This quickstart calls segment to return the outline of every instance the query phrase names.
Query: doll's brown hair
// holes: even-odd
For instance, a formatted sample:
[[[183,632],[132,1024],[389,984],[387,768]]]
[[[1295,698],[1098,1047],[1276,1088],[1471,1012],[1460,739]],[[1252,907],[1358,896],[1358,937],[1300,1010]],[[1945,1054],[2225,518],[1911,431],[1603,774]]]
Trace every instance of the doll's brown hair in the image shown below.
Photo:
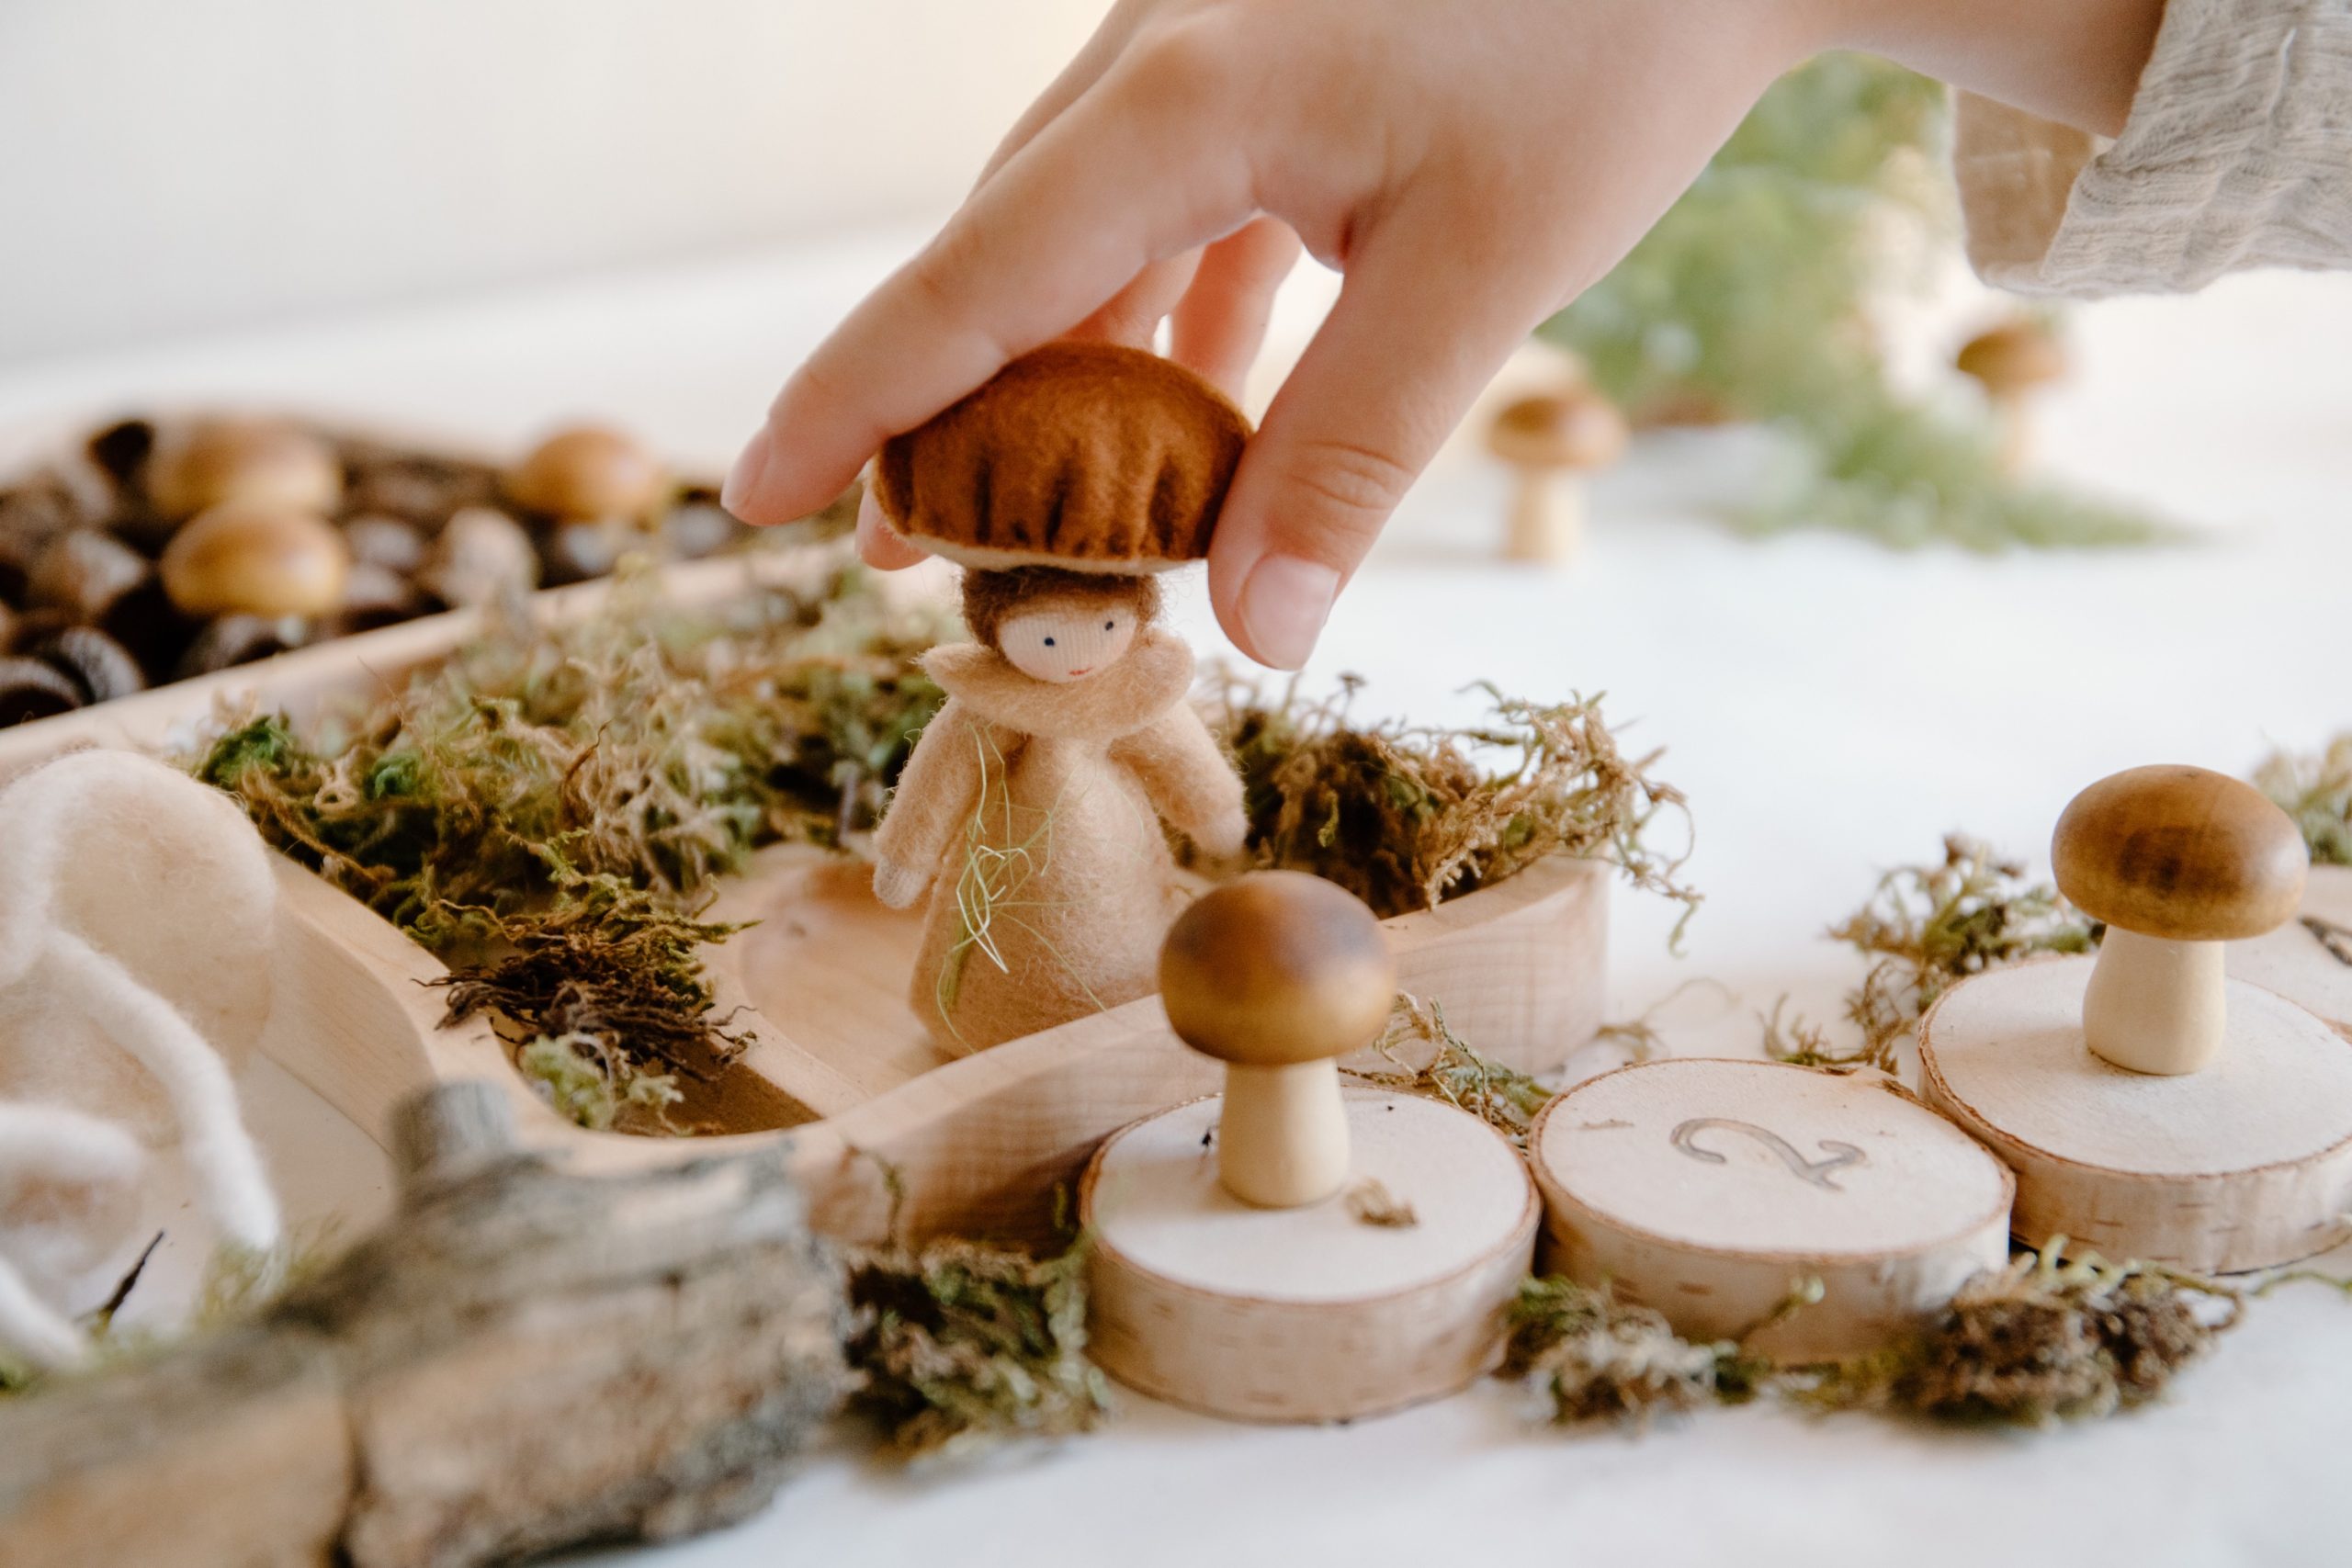
[[[1002,570],[966,570],[962,585],[964,620],[976,641],[1001,651],[1000,634],[1003,622],[1034,604],[1057,600],[1132,607],[1140,626],[1155,619],[1160,608],[1159,586],[1153,578],[1072,570],[1043,566],[1029,566]]]

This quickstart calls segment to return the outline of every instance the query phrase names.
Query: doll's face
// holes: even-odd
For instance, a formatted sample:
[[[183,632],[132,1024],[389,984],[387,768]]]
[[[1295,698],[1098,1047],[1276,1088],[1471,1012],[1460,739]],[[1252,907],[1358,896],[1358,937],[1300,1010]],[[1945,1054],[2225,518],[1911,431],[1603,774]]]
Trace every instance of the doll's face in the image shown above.
[[[1005,658],[1025,675],[1052,683],[1066,683],[1085,678],[1116,662],[1130,649],[1137,629],[1138,612],[1133,605],[1114,601],[1065,600],[1045,602],[1005,617],[998,630],[999,646]]]

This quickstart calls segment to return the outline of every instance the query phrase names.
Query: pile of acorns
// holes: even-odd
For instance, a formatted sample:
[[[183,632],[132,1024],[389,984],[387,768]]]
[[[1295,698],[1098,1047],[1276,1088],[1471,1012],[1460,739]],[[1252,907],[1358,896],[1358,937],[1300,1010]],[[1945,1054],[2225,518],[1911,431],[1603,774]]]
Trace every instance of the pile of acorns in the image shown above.
[[[271,420],[239,418],[118,422],[90,436],[83,451],[0,492],[0,727],[20,723],[417,615],[608,573],[628,553],[677,560],[712,554],[749,531],[719,508],[714,491],[678,482],[642,444],[612,430],[583,425],[554,434],[512,469]]]

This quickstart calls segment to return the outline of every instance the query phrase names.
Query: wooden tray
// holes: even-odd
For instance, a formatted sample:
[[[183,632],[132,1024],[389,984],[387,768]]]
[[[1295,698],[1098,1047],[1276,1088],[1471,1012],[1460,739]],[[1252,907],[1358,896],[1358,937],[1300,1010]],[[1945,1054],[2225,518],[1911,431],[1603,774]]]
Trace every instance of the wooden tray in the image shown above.
[[[1073,1185],[1094,1145],[1124,1123],[1217,1089],[1216,1066],[1180,1046],[1152,997],[960,1060],[937,1054],[903,998],[920,920],[873,900],[862,862],[808,846],[776,846],[727,887],[711,918],[761,922],[708,953],[718,1000],[755,1040],[746,1055],[714,1085],[696,1086],[683,1112],[729,1131],[689,1142],[582,1131],[541,1102],[485,1021],[441,1029],[440,963],[365,907],[290,861],[280,863],[283,915],[264,1051],[380,1144],[395,1102],[433,1081],[483,1077],[508,1086],[526,1143],[568,1150],[577,1166],[621,1169],[780,1137],[790,1139],[820,1227],[847,1240],[886,1240],[897,1183],[899,1234],[1036,1234],[1049,1218],[1056,1187]],[[1591,1037],[1602,1016],[1608,866],[1562,857],[1439,908],[1386,921],[1403,987],[1442,1005],[1456,1031],[1491,1056],[1528,1071],[1549,1070]],[[187,747],[222,702],[253,699],[297,716],[395,687],[476,631],[478,614],[458,610],[394,626],[0,732],[0,779],[72,746]],[[840,560],[837,547],[813,546],[670,567],[662,579],[672,603],[709,604],[763,584],[815,581]],[[554,623],[591,615],[610,589],[599,581],[536,595],[534,612]],[[938,578],[918,570],[889,579],[892,592],[935,592]]]

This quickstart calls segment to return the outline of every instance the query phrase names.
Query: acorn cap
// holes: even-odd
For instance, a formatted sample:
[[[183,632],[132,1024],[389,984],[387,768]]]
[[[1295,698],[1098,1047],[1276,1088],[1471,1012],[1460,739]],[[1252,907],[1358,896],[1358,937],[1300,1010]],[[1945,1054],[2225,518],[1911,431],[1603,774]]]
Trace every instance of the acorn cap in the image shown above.
[[[542,442],[505,479],[507,497],[525,509],[564,519],[643,518],[657,511],[671,492],[671,480],[662,461],[644,445],[624,433],[602,426],[583,425],[560,430]]]
[[[2226,775],[2193,766],[2167,764],[2133,768],[2101,780],[2074,797],[2052,835],[2052,861],[2059,890],[2088,916],[2128,931],[2164,940],[2192,942],[2241,940],[2270,931],[2296,913],[2310,864],[2307,848],[2292,819],[2255,787]]]
[[[339,604],[352,560],[341,533],[316,513],[275,502],[232,500],[212,507],[175,532],[158,564],[165,592],[176,608],[198,616],[240,613],[266,616],[322,615]]]
[[[334,512],[345,488],[342,463],[332,446],[319,436],[284,421],[250,418],[208,419],[163,434],[147,460],[143,482],[151,502],[165,518],[187,518],[227,501],[251,501],[322,513]]]
[[[1191,1048],[1234,1065],[1265,1066],[1298,1065],[1343,1055],[1372,1042],[1388,1019],[1396,990],[1395,969],[1377,919],[1363,902],[1330,882],[1298,872],[1271,871],[1251,874],[1203,894],[1173,922],[1161,950],[1159,981],[1171,1028]]]
[[[1591,469],[1608,466],[1623,454],[1628,439],[1627,423],[1613,404],[1597,391],[1581,386],[1555,392],[1541,393],[1513,401],[1497,413],[1488,433],[1488,449],[1501,461],[1525,467]]]
[[[1100,343],[1056,343],[1014,359],[986,384],[918,428],[888,441],[875,464],[873,485],[879,505],[899,531],[934,552],[984,570],[1044,563],[1070,570],[1132,573],[1161,570],[1204,558],[1219,511],[1250,432],[1247,418],[1206,381],[1170,361],[1141,350]]]
[[[2015,321],[1994,327],[1966,342],[1954,356],[1956,369],[1978,380],[1995,397],[2014,396],[2064,376],[2068,365],[2063,347],[2050,332],[2032,321]]]

